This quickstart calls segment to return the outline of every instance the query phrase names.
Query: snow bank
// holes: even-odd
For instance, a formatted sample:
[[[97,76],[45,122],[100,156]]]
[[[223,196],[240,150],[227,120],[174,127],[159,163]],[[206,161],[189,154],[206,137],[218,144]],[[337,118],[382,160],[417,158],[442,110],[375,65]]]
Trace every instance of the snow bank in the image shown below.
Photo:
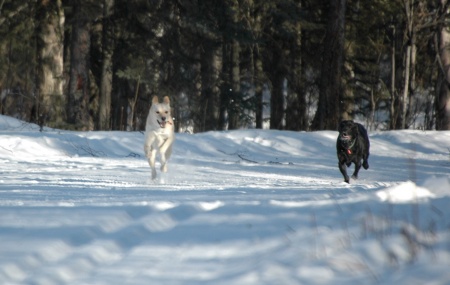
[[[434,194],[427,189],[422,187],[417,186],[413,181],[408,181],[379,191],[375,193],[382,201],[386,201],[394,203],[401,203],[412,202],[423,199],[434,197]]]
[[[441,196],[450,196],[450,177],[441,177],[439,178],[430,178],[425,181],[422,186],[418,186],[415,182],[409,181],[403,182],[399,184],[376,192],[376,194],[381,201],[387,201],[393,203],[404,203],[420,201],[424,201],[430,198]]]

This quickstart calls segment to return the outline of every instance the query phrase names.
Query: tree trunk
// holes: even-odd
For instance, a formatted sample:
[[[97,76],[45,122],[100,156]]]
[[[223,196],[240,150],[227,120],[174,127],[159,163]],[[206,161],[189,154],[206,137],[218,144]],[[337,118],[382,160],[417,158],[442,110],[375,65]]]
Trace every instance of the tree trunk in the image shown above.
[[[107,130],[111,129],[111,96],[112,88],[113,66],[114,36],[112,19],[114,4],[114,0],[104,0],[102,28],[102,59],[100,91],[99,110],[98,129],[103,130]]]
[[[251,24],[252,33],[256,42],[250,46],[251,58],[251,65],[249,68],[251,71],[251,83],[253,87],[255,99],[254,111],[255,113],[255,126],[258,130],[263,128],[263,96],[264,74],[262,56],[262,46],[258,42],[262,37],[263,33],[262,28],[262,24],[264,13],[255,0],[247,0],[249,8],[248,12],[246,16],[250,20]]]
[[[405,7],[406,21],[406,31],[408,36],[407,43],[404,56],[405,64],[404,63],[405,68],[402,92],[400,99],[400,120],[398,128],[403,129],[407,129],[407,124],[408,118],[407,118],[411,85],[414,84],[414,77],[415,73],[413,72],[416,55],[414,54],[416,50],[415,45],[415,38],[414,15],[414,4],[409,0],[404,2]]]
[[[222,83],[220,89],[219,117],[218,126],[220,130],[226,130],[227,120],[227,112],[228,106],[230,99],[230,88],[228,74],[229,74],[228,70],[230,69],[229,50],[228,45],[224,42],[222,45],[222,69],[221,74],[222,78],[221,79]]]
[[[202,108],[201,100],[202,96],[202,88],[201,67],[202,69],[201,63],[197,62],[193,64],[192,71],[195,75],[194,77],[193,88],[192,92],[193,94],[190,100],[190,106],[189,110],[192,114],[193,122],[194,122],[193,131],[194,133],[203,132],[204,130],[204,119],[208,110]],[[200,47],[197,52],[199,58],[201,54]]]
[[[39,0],[37,4],[36,17],[38,25],[36,29],[37,47],[37,67],[36,78],[37,96],[38,100],[37,105],[37,120],[42,126],[45,122],[48,126],[57,127],[61,127],[64,120],[64,104],[65,100],[63,92],[63,76],[64,24],[65,19],[61,1],[62,0],[50,1]]]
[[[291,65],[289,70],[288,83],[288,91],[286,113],[286,124],[285,129],[297,131],[302,130],[308,130],[308,122],[306,108],[306,95],[303,86],[304,76],[302,57],[302,34],[301,23],[296,23],[296,33],[295,37],[290,44],[290,49]],[[300,9],[300,4],[298,4]]]
[[[355,97],[353,89],[348,87],[349,85],[350,87],[350,81],[353,79],[352,76],[354,73],[353,67],[349,64],[344,64],[345,76],[342,77],[344,87],[343,88],[341,97],[342,95],[340,114],[340,119],[345,120],[353,120],[353,116],[355,105]]]
[[[436,130],[450,130],[450,33],[447,26],[441,26],[439,33],[439,56],[441,67],[439,85],[437,89],[435,102],[436,106]],[[447,7],[447,0],[441,0],[441,7]],[[449,14],[448,8],[444,8],[446,10],[441,12],[447,15]]]
[[[139,90],[141,85],[141,79],[140,75],[137,79],[137,80],[134,92],[134,97],[130,98],[129,96],[128,99],[127,118],[126,131],[133,131],[137,130],[137,127],[135,123],[136,117],[136,105],[138,101],[139,94]]]
[[[409,87],[410,74],[411,52],[411,45],[408,45],[406,49],[405,60],[405,67],[404,84],[402,92],[402,95],[400,99],[401,104],[400,107],[400,128],[405,130],[406,126],[406,116],[408,103]]]
[[[253,51],[254,75],[253,80],[255,90],[256,108],[255,112],[256,126],[257,129],[263,129],[263,85],[264,77],[263,64],[260,52],[260,49],[258,45],[255,45]]]
[[[396,66],[396,50],[397,34],[397,30],[395,26],[395,24],[392,29],[392,33],[391,54],[391,75],[390,94],[389,115],[390,115],[389,128],[390,129],[395,129],[397,115],[395,111],[396,93],[396,71],[397,73]]]
[[[73,6],[74,12],[74,17],[72,27],[70,70],[69,93],[67,113],[68,113],[68,121],[75,129],[84,130],[89,130],[93,129],[89,111],[89,95],[90,91],[89,76],[89,60],[90,38],[90,23],[81,9],[82,5],[80,0],[76,0]]]
[[[312,125],[312,130],[336,130],[340,119],[340,109],[342,90],[341,78],[344,55],[345,15],[346,9],[346,0],[330,0],[330,4],[328,8],[328,22],[323,46],[324,50],[322,59],[321,74],[319,88],[319,98],[318,107]]]
[[[271,85],[270,114],[270,129],[276,129],[281,130],[283,129],[284,109],[284,97],[283,93],[284,87],[284,81],[286,76],[285,72],[283,51],[279,45],[275,44],[272,48],[273,49],[272,62],[272,71],[270,75]]]
[[[400,129],[406,129],[406,119],[407,107],[409,91],[411,65],[411,51],[412,47],[410,42],[411,36],[412,14],[413,10],[411,5],[407,3],[411,1],[405,1],[405,8],[407,16],[407,29],[408,37],[407,45],[404,56],[405,64],[404,62],[405,70],[403,84],[402,94],[400,98],[400,126],[399,124]]]
[[[200,109],[206,111],[201,113],[202,119],[202,131],[218,130],[219,108],[219,73],[221,68],[220,55],[220,45],[211,41],[205,40],[202,50],[201,59],[201,73],[202,83]]]
[[[240,44],[236,38],[236,35],[234,31],[238,25],[241,11],[240,9],[238,0],[230,0],[229,5],[230,10],[228,16],[231,22],[229,25],[230,34],[226,35],[226,39],[225,44],[230,45],[230,64],[228,72],[229,72],[229,81],[231,89],[230,92],[230,97],[227,103],[228,121],[228,130],[238,129],[241,126],[240,121],[241,112],[242,108],[241,103],[242,99],[240,84],[240,55],[241,49]]]
[[[228,103],[228,130],[238,129],[241,125],[240,126],[239,121],[241,106],[239,106],[241,101],[240,86],[240,45],[237,40],[233,40],[231,46],[231,67],[230,71],[231,87],[231,94],[232,98]]]

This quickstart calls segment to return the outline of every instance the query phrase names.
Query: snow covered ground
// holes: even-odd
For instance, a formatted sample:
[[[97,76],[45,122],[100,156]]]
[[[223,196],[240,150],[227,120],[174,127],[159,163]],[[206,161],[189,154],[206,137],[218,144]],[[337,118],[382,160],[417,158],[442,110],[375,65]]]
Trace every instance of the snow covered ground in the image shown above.
[[[173,156],[169,162],[169,172],[152,182],[148,165],[143,155],[143,134],[139,132],[77,132],[50,130],[41,133],[36,126],[0,115],[0,284],[105,284],[256,284],[450,284],[450,132],[420,131],[370,132],[371,146],[370,169],[360,171],[360,179],[346,185],[338,169],[335,148],[337,132],[327,131],[309,133],[266,130],[247,130],[194,134],[178,134]]]

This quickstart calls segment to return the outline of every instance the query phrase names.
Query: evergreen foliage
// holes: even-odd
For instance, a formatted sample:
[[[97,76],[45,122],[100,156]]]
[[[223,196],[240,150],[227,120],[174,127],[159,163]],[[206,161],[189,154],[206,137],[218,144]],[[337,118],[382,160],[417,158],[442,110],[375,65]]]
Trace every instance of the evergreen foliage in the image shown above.
[[[432,2],[423,0],[299,0],[229,0],[219,1],[197,0],[101,0],[37,0],[31,1],[5,0],[0,2],[0,112],[4,114],[46,125],[71,129],[112,130],[143,130],[151,99],[154,95],[171,97],[176,130],[195,132],[255,127],[292,130],[333,129],[339,119],[356,119],[364,122],[369,129],[419,128],[426,129],[450,129],[449,53],[445,40],[449,14],[447,1]],[[43,102],[44,86],[56,78],[63,80],[62,97],[51,94]],[[51,3],[60,3],[63,31],[58,39],[55,18],[51,16],[58,11]],[[50,44],[60,43],[61,54],[46,54]],[[58,57],[63,61],[63,73],[59,76],[56,64]],[[333,23],[345,23],[340,32]],[[334,14],[336,5],[346,6]],[[342,36],[342,48],[335,45]],[[42,41],[44,35],[53,39]]]

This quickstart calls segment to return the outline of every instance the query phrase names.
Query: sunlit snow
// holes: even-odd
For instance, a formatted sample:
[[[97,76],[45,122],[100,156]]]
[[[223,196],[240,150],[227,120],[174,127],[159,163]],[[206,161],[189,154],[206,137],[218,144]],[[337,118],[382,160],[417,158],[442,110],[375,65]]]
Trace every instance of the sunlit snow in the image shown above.
[[[173,156],[168,165],[169,171],[152,182],[148,164],[143,155],[143,132],[75,132],[49,129],[39,132],[39,127],[0,115],[0,284],[102,284],[106,285],[141,284],[268,284],[450,284],[450,132],[408,130],[370,133],[371,146],[370,169],[360,171],[360,179],[347,184],[338,170],[335,149],[336,131],[298,132],[267,130],[244,130],[195,134],[177,133]]]

